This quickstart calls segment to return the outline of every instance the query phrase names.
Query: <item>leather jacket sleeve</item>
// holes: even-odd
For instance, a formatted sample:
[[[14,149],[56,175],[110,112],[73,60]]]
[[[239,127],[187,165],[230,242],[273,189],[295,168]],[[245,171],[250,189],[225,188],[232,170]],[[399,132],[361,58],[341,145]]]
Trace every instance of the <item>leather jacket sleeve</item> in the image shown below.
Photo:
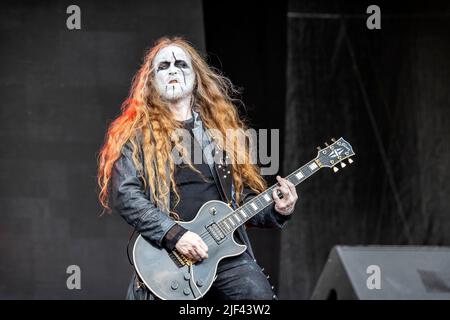
[[[115,163],[112,170],[111,187],[111,208],[118,213],[145,238],[161,247],[163,246],[163,241],[166,234],[173,226],[177,224],[170,216],[159,209],[154,204],[150,199],[149,195],[145,192],[143,183],[135,166],[132,159],[132,148],[130,143],[126,143],[123,148],[121,157]],[[139,155],[142,160],[142,153]]]
[[[291,219],[292,214],[288,215],[283,215],[279,213],[275,210],[275,204],[273,203],[267,207],[246,222],[246,227],[269,228],[275,228],[279,229],[283,228],[287,221]],[[257,193],[250,189],[244,188],[242,195],[242,203],[245,203],[249,201],[257,195]]]
[[[178,241],[188,230],[184,228],[178,224],[175,224],[166,234],[162,242],[162,246],[166,248],[167,250],[172,251],[174,250]]]

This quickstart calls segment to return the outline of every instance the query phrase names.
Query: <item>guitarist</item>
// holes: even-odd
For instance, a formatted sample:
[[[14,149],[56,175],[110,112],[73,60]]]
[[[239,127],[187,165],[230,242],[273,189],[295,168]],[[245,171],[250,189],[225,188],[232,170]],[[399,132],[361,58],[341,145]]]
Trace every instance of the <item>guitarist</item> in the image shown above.
[[[196,261],[208,258],[208,248],[198,234],[188,231],[176,222],[192,220],[202,205],[209,200],[221,200],[236,208],[266,189],[266,184],[255,164],[251,163],[249,151],[237,136],[228,133],[227,129],[232,129],[236,132],[244,132],[246,128],[240,119],[230,94],[234,90],[229,80],[211,69],[197,51],[187,42],[180,38],[161,38],[146,54],[142,65],[133,79],[129,96],[122,105],[122,113],[110,125],[99,158],[98,178],[100,202],[106,210],[117,212],[147,240],[168,250],[176,250],[191,260]],[[277,299],[268,280],[255,260],[245,228],[240,226],[235,233],[235,242],[247,245],[248,249],[241,255],[222,259],[218,266],[217,278],[204,298],[214,299]],[[277,176],[278,186],[273,193],[274,203],[248,221],[246,227],[282,228],[294,210],[297,197],[295,186],[287,180]],[[127,294],[127,299],[156,299],[134,273]],[[177,134],[181,131],[188,134],[181,139]],[[215,129],[216,135],[210,135],[211,129]],[[237,161],[238,157],[243,157],[244,161]],[[233,144],[223,143],[229,139]],[[236,143],[237,148],[229,148]]]

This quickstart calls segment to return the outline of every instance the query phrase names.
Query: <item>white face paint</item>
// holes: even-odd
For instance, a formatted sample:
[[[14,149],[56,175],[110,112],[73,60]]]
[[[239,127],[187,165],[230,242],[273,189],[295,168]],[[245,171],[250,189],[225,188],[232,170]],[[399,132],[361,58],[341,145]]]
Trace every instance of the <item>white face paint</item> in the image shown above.
[[[192,67],[191,57],[180,47],[173,45],[169,45],[169,46],[162,48],[156,55],[153,62],[153,67],[155,71],[155,84],[157,90],[163,99],[170,101],[178,100],[189,96],[193,90],[195,82],[195,74]]]

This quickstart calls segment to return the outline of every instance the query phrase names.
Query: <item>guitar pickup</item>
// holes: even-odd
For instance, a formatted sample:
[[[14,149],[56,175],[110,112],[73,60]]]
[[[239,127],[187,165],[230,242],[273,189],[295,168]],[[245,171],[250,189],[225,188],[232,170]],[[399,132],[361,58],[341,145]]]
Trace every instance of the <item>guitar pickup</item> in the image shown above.
[[[213,223],[206,227],[206,228],[208,232],[211,236],[216,242],[218,245],[226,239],[226,235],[225,234],[216,223]]]

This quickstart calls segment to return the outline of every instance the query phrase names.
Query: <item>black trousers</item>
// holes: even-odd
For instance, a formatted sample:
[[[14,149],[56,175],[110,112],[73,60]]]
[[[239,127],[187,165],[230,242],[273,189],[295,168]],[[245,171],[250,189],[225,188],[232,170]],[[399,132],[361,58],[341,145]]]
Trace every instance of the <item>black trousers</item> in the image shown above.
[[[224,259],[219,263],[217,273],[217,278],[208,292],[202,299],[204,301],[238,300],[273,300],[277,298],[266,276],[257,263],[246,251],[241,255]],[[127,299],[138,300],[154,300],[155,298],[143,284],[139,284],[134,275],[127,294]]]
[[[203,298],[205,301],[228,300],[272,300],[277,298],[266,276],[254,259],[246,252],[236,257],[224,258],[219,264],[217,274],[217,278],[211,288]]]

